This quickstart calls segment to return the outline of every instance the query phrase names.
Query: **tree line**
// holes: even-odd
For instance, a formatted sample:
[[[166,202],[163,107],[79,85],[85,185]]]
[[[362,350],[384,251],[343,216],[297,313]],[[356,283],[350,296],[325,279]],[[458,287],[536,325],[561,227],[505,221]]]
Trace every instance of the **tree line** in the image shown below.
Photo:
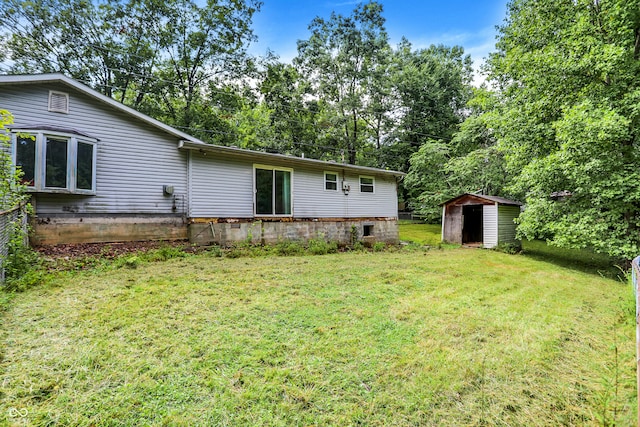
[[[291,63],[282,63],[274,53],[257,59],[247,54],[247,47],[255,39],[250,22],[262,5],[258,0],[208,0],[201,4],[191,0],[42,0],[6,0],[0,5],[1,57],[7,73],[62,72],[134,108],[208,142],[398,170],[407,172],[400,194],[410,207],[432,221],[440,217],[440,203],[463,192],[480,192],[517,199],[527,204],[518,226],[521,237],[542,238],[562,247],[589,248],[618,257],[634,257],[640,248],[640,189],[637,170],[640,115],[640,6],[625,0],[511,0],[498,34],[496,48],[484,64],[488,85],[473,88],[471,60],[462,47],[439,45],[416,49],[407,38],[394,47],[389,42],[382,5],[374,1],[357,5],[350,15],[333,14],[310,21],[308,38],[298,41],[297,55]]]

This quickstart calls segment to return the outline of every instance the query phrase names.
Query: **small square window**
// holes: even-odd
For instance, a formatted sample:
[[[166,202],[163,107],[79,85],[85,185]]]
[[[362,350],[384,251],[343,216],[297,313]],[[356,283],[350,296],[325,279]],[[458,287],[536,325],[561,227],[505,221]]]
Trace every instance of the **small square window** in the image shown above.
[[[374,225],[370,224],[368,224],[363,226],[363,237],[372,236],[374,235]]]
[[[374,178],[361,176],[360,179],[360,192],[367,193],[374,193]]]
[[[337,191],[338,187],[338,177],[336,173],[329,172],[325,172],[324,176],[325,178],[325,190],[333,191]]]

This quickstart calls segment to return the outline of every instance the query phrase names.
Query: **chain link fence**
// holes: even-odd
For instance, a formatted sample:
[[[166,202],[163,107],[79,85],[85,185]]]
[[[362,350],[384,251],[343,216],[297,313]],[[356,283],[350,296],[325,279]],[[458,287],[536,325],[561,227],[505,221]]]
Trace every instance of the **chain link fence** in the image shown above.
[[[0,284],[3,284],[5,279],[5,263],[8,254],[10,242],[13,237],[18,230],[23,232],[19,234],[24,238],[23,244],[27,246],[28,242],[27,231],[28,217],[25,202],[16,207],[7,211],[0,212]]]

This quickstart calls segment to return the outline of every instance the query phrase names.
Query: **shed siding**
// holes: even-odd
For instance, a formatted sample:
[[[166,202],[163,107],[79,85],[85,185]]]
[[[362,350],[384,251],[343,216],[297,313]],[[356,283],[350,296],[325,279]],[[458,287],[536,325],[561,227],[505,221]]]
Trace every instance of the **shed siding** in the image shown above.
[[[462,244],[462,206],[450,205],[444,207],[443,225],[442,226],[443,231],[442,240],[451,243]]]
[[[237,161],[229,159],[212,158],[211,156],[205,156],[197,152],[192,152],[192,170],[191,195],[192,199],[190,217],[224,217],[249,218],[253,217],[253,165],[248,162]]]
[[[18,87],[0,86],[0,107],[13,113],[15,128],[24,125],[45,124],[77,129],[99,139],[97,146],[96,185],[96,196],[84,196],[41,193],[36,195],[36,211],[37,215],[78,213],[99,214],[184,214],[187,206],[187,153],[177,150],[178,139],[155,128],[123,112],[119,111],[65,85],[59,84],[31,84]],[[69,93],[69,114],[47,112],[49,89]],[[174,198],[163,195],[163,185],[173,185],[177,211],[173,209]]]
[[[514,219],[518,217],[520,213],[520,208],[517,206],[500,205],[498,209],[498,224],[499,230],[498,243],[511,243],[516,242],[516,226]]]
[[[491,248],[495,247],[498,243],[498,209],[497,205],[493,204],[494,205],[483,205],[483,246],[487,248]]]

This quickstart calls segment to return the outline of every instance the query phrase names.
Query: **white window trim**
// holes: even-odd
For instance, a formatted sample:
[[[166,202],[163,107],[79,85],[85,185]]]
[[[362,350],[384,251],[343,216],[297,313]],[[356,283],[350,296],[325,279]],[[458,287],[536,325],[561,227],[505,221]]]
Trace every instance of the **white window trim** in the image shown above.
[[[69,114],[69,94],[64,92],[50,90],[48,100],[48,112],[55,112],[60,113]],[[63,96],[65,99],[65,109],[59,108],[55,108],[52,104],[52,100],[54,96]]]
[[[36,130],[32,129],[12,129],[12,159],[14,164],[17,164],[17,138],[18,134],[30,135],[35,137],[35,145],[34,186],[26,186],[27,192],[57,193],[91,195],[96,195],[97,140],[92,138],[61,132]],[[67,140],[67,187],[63,188],[55,187],[46,187],[46,138],[49,137]],[[90,190],[77,188],[76,178],[77,172],[77,151],[78,143],[83,143],[93,146],[92,173],[92,189]]]
[[[359,187],[359,192],[363,194],[375,194],[375,186],[376,188],[375,181],[375,177],[371,176],[364,175],[360,175],[358,181]],[[373,180],[371,186],[373,191],[371,192],[363,192],[362,189],[362,178],[369,179]]]
[[[254,164],[252,176],[253,184],[253,211],[254,217],[277,218],[288,218],[293,217],[294,213],[294,170],[290,168],[269,165],[259,164]],[[290,172],[290,192],[291,214],[257,214],[257,204],[256,169],[270,170],[275,171],[285,171]],[[275,196],[274,198],[274,204],[275,202]]]
[[[324,177],[323,183],[324,185],[324,191],[331,192],[338,192],[339,188],[339,181],[340,181],[338,172],[330,171],[324,171],[323,175]],[[336,177],[335,183],[337,188],[333,189],[328,189],[327,186],[327,182],[335,182],[333,181],[327,181],[327,176],[328,174],[335,175]]]

